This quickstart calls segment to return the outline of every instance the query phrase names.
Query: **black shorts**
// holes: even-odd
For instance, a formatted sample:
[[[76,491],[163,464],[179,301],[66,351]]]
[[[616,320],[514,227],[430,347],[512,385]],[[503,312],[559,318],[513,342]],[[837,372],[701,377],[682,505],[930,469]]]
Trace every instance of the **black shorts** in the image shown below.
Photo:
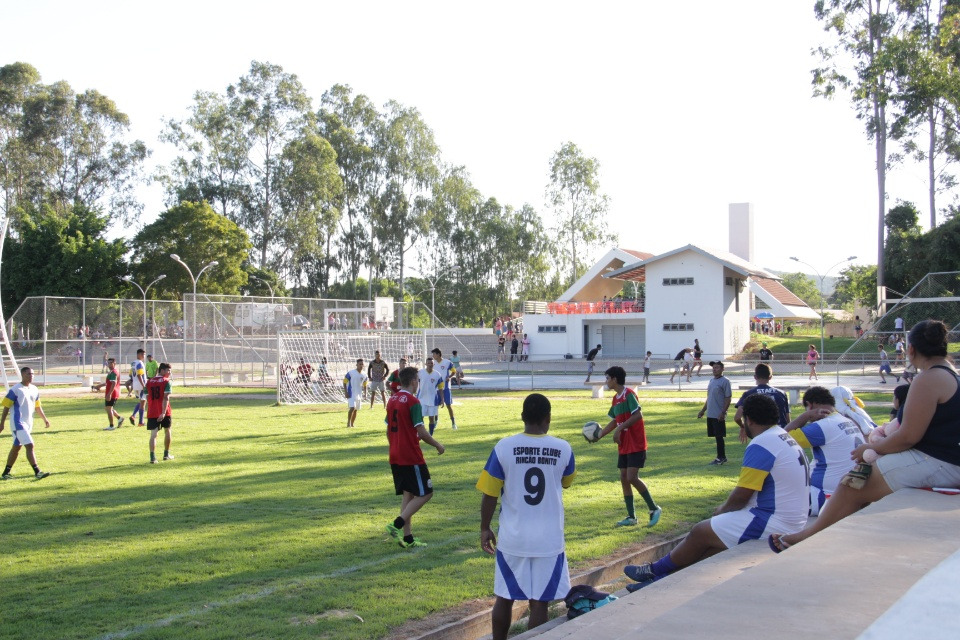
[[[417,497],[427,495],[433,492],[432,484],[429,471],[426,465],[403,465],[391,464],[396,494],[401,496],[405,491]]]
[[[105,400],[105,406],[108,407],[112,407],[116,405],[117,399],[113,399],[109,400]]]
[[[620,454],[618,457],[617,469],[636,468],[643,468],[646,460],[646,451],[640,451],[627,454]]]
[[[161,428],[167,429],[171,428],[172,424],[172,416],[168,415],[161,420],[157,418],[147,418],[147,430],[153,430]]]
[[[707,418],[707,431],[708,437],[719,437],[723,438],[726,437],[726,430],[725,421],[717,418]]]

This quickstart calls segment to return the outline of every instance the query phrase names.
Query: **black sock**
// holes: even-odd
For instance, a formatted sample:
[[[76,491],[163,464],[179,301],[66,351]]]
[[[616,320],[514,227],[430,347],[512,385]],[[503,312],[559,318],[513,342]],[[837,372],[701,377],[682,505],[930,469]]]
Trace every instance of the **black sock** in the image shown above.
[[[724,438],[720,437],[716,437],[717,445],[717,457],[720,459],[725,459],[725,443]]]
[[[4,470],[3,475],[6,475],[10,473],[12,468],[12,465],[8,465],[10,466],[6,466]]]
[[[403,528],[405,524],[405,520],[401,517],[397,517],[394,521],[394,525],[397,529],[401,529]]]
[[[414,539],[414,538],[411,533],[411,535],[405,535],[403,538],[404,542],[408,543],[409,544],[413,543]]]
[[[31,465],[35,473],[39,473],[40,471],[39,467],[36,465]]]

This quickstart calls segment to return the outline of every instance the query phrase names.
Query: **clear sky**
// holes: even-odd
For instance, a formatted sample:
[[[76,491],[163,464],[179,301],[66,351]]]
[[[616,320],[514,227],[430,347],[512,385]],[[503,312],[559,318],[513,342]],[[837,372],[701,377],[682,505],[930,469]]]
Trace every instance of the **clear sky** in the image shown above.
[[[863,264],[876,262],[877,215],[873,149],[845,96],[830,102],[810,97],[811,49],[827,39],[813,15],[813,0],[689,0],[685,3],[529,1],[313,2],[219,2],[170,0],[162,3],[103,1],[88,3],[35,0],[5,4],[0,44],[0,65],[22,60],[36,66],[46,83],[66,79],[75,90],[96,89],[113,99],[132,120],[132,132],[154,150],[153,163],[169,161],[173,152],[157,140],[164,118],[183,117],[196,90],[221,91],[248,71],[251,60],[268,61],[298,75],[317,106],[323,91],[340,82],[382,104],[390,99],[418,108],[435,135],[446,162],[465,166],[483,195],[517,207],[529,202],[550,222],[544,199],[550,156],[568,139],[601,163],[601,188],[611,199],[609,222],[622,247],[659,253],[690,243],[727,250],[727,205],[733,201],[755,204],[755,263],[776,270],[798,271],[795,255],[822,271],[852,254]],[[888,180],[889,201],[914,200],[926,222],[924,167],[898,167]],[[159,190],[144,191],[146,222],[162,208]]]

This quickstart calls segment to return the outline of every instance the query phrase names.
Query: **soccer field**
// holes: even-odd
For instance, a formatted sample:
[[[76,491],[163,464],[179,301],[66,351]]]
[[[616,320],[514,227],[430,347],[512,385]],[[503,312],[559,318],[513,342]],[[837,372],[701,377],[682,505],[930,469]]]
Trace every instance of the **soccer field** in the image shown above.
[[[68,398],[41,394],[52,428],[35,427],[39,466],[53,475],[37,482],[22,452],[11,480],[0,483],[0,537],[6,544],[0,560],[0,581],[6,594],[0,638],[384,638],[405,623],[492,593],[493,559],[479,550],[479,492],[473,487],[493,445],[498,439],[523,429],[519,417],[523,394],[463,395],[455,404],[459,431],[451,431],[445,414],[435,435],[448,449],[443,456],[424,446],[436,495],[413,520],[414,533],[430,545],[422,549],[402,550],[383,528],[399,511],[388,464],[382,409],[360,411],[356,430],[345,430],[346,407],[273,406],[270,392],[254,398],[240,391],[184,389],[174,386],[174,460],[148,465],[147,430],[129,426],[107,433],[101,395]],[[579,431],[587,420],[603,422],[610,402],[588,399],[586,392],[547,393],[554,403],[551,433],[572,442],[579,474],[565,494],[567,551],[573,571],[651,534],[679,534],[710,513],[733,487],[743,447],[728,437],[729,466],[706,467],[716,452],[702,422],[695,419],[700,403],[648,403],[644,407],[649,443],[648,467],[640,472],[664,512],[656,529],[612,527],[624,514],[613,441],[586,444]],[[12,440],[6,430],[0,438],[4,457]],[[118,410],[128,415],[133,401],[123,399]]]

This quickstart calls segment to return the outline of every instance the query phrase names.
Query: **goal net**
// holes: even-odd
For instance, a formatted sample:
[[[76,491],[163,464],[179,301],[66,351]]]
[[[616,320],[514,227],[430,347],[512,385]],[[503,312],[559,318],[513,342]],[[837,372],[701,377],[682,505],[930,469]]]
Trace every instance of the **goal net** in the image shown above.
[[[363,374],[367,373],[369,364],[374,358],[375,352],[379,351],[391,372],[397,368],[401,357],[407,358],[410,366],[418,366],[426,356],[426,343],[425,332],[421,330],[355,331],[301,331],[292,330],[278,332],[278,398],[281,403],[290,404],[344,403],[343,379],[348,371],[355,368],[357,359],[363,358]]]

